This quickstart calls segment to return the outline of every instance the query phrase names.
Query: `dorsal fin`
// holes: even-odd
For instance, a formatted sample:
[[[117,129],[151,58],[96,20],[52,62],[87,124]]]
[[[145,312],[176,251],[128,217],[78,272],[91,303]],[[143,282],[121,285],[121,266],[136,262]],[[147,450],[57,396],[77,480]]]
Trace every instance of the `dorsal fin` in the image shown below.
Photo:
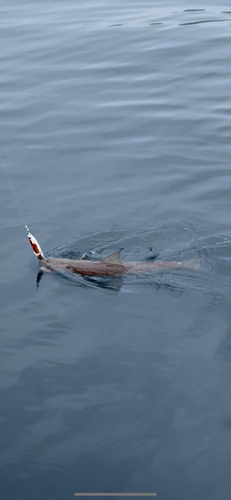
[[[119,250],[115,252],[108,256],[104,259],[103,258],[102,263],[111,264],[122,264],[120,257],[121,251]]]

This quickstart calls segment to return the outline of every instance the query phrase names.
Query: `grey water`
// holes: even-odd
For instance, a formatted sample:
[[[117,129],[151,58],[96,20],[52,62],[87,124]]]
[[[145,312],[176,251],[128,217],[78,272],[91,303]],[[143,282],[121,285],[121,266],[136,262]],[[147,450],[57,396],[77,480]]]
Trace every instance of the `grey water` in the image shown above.
[[[156,493],[159,500],[229,500],[231,484],[231,179],[231,10],[228,2],[205,0],[201,3],[109,0],[61,1],[2,0],[0,7],[0,151],[26,222],[46,253],[52,255],[101,259],[121,248],[123,260],[174,260],[201,259],[201,269],[151,273],[118,279],[84,280],[79,277],[45,274],[36,288],[38,262],[31,250],[19,211],[2,166],[0,170],[0,251],[1,269],[0,292],[0,489],[3,500],[71,500],[75,493],[106,493]]]

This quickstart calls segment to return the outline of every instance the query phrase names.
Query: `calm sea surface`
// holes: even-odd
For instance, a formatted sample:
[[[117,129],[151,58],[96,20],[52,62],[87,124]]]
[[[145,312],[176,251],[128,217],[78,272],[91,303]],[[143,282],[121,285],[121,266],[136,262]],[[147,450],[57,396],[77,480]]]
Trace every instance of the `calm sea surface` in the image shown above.
[[[82,492],[156,492],[158,500],[230,500],[231,482],[231,198],[231,10],[228,2],[175,2],[104,0],[30,1],[2,0],[0,6],[0,152],[10,177],[26,222],[46,253],[61,256],[86,256],[97,261],[122,248],[122,260],[174,260],[201,259],[201,269],[156,273],[108,280],[88,281],[75,277],[44,275],[36,291],[38,263],[30,248],[21,216],[2,165],[0,169],[0,250],[1,270],[0,293],[0,491],[3,500],[67,500]]]

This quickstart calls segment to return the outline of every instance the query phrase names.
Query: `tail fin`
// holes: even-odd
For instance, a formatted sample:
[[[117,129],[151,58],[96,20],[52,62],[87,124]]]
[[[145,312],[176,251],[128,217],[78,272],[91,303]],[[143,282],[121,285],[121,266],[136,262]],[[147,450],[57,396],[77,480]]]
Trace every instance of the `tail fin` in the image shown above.
[[[34,236],[28,231],[28,238],[33,250],[34,254],[41,260],[45,258],[42,250],[38,242]]]
[[[181,263],[182,266],[185,267],[190,268],[196,270],[196,271],[201,269],[202,258],[195,258]]]

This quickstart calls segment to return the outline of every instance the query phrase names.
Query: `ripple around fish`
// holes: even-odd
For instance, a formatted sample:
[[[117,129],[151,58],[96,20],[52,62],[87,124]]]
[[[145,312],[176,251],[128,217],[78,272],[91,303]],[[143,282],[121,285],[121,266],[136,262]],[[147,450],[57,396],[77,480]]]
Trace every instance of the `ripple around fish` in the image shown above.
[[[202,223],[193,224],[185,221],[175,221],[171,224],[164,224],[158,228],[117,228],[105,231],[99,231],[76,239],[68,243],[61,245],[46,253],[46,255],[62,258],[85,259],[98,261],[117,250],[122,248],[122,260],[137,261],[145,261],[160,260],[169,261],[173,260],[184,261],[196,258],[200,259],[200,268],[196,271],[185,268],[173,271],[167,270],[117,278],[113,277],[105,278],[89,278],[78,276],[68,271],[58,272],[58,276],[70,284],[108,291],[117,291],[121,290],[133,293],[141,287],[151,286],[157,289],[164,289],[175,295],[190,292],[203,291],[207,293],[213,292],[222,294],[223,288],[228,297],[231,293],[230,285],[231,269],[231,236],[220,231],[214,234],[205,230]]]

